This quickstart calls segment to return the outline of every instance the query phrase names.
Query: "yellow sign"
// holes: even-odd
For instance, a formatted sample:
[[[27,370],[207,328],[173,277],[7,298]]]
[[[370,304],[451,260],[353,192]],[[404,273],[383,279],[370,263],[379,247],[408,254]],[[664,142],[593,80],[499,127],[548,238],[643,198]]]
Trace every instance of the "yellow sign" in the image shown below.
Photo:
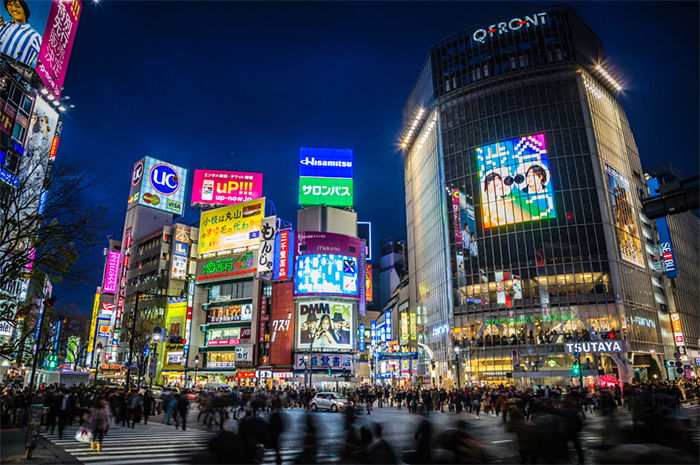
[[[87,349],[88,353],[92,353],[94,344],[94,340],[96,324],[96,320],[99,312],[100,300],[100,292],[96,293],[94,298],[92,315]]]
[[[200,218],[198,254],[221,251],[234,248],[255,245],[260,242],[260,230],[265,208],[265,197],[251,201],[240,203],[220,208],[202,212]]]

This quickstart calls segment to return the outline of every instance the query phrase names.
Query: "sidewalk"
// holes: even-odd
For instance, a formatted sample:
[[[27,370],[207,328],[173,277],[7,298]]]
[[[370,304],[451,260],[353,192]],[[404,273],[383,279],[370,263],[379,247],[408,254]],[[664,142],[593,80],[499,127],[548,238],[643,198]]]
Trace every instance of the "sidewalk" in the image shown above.
[[[2,444],[0,459],[1,464],[71,464],[80,463],[62,449],[40,436],[37,446],[34,450],[31,459],[25,459],[25,433],[23,428],[7,428],[5,429],[0,429],[0,444]]]

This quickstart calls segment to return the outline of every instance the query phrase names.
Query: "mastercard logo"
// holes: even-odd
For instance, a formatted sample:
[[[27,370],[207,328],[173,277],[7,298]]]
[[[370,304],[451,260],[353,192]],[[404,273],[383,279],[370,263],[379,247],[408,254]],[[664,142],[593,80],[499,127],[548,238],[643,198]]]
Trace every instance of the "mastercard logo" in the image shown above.
[[[149,204],[156,205],[160,204],[160,199],[158,195],[147,193],[143,195],[143,201]]]

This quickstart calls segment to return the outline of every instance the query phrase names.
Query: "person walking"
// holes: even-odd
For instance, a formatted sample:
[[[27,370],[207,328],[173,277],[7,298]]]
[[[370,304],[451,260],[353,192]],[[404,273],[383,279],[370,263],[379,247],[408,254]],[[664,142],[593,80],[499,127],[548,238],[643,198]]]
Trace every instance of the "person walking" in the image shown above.
[[[176,402],[176,409],[178,416],[175,422],[175,428],[178,429],[179,425],[180,419],[182,423],[182,430],[185,431],[186,429],[187,416],[189,408],[189,401],[187,397],[187,392],[185,391],[178,396]]]
[[[148,417],[153,414],[154,404],[155,406],[155,400],[151,391],[149,389],[143,397],[143,411],[144,425],[147,425]]]
[[[104,400],[100,399],[92,411],[88,420],[88,423],[91,429],[92,434],[91,449],[99,453],[102,452],[103,439],[109,428],[110,420],[113,416],[108,404]]]
[[[63,389],[62,394],[58,400],[58,429],[59,439],[63,439],[63,433],[67,422],[72,414],[72,401],[70,393],[67,389]]]

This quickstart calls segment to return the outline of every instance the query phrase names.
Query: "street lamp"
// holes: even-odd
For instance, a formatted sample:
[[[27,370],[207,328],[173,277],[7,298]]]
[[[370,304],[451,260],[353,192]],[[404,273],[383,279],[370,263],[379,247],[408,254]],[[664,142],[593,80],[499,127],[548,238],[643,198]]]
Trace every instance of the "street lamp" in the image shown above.
[[[162,329],[158,326],[156,326],[153,331],[152,338],[152,352],[150,356],[152,358],[149,362],[149,375],[150,380],[149,384],[149,388],[152,388],[153,383],[153,379],[157,371],[157,344],[162,338]],[[156,369],[154,373],[150,374],[150,365],[152,359],[155,359]]]
[[[94,386],[98,385],[97,384],[99,369],[101,361],[100,358],[101,353],[103,349],[103,345],[101,341],[97,343],[95,354],[96,352],[96,359],[97,359],[95,363],[96,368],[94,382]]]
[[[193,388],[196,388],[196,383],[197,373],[199,362],[199,356],[198,353],[195,357],[194,362],[195,373],[193,383]]]

